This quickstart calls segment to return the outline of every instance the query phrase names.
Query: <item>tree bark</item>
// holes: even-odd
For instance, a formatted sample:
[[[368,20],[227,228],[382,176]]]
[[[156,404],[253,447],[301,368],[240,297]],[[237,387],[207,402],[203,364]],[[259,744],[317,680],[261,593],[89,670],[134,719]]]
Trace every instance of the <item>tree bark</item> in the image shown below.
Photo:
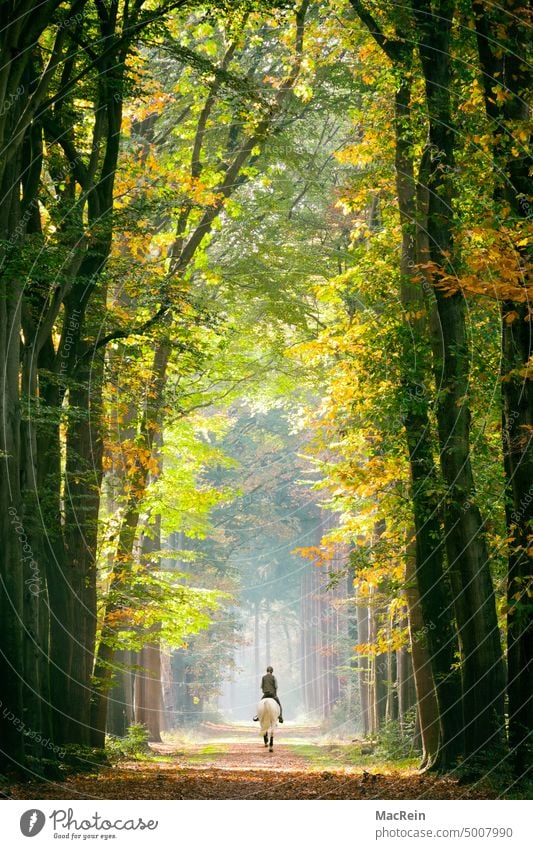
[[[152,742],[161,742],[161,724],[162,702],[161,675],[161,652],[159,640],[152,643],[147,643],[142,649],[139,655],[139,664],[142,669],[137,674],[135,680],[135,722],[144,723],[148,731],[148,739]]]
[[[40,681],[25,680],[26,671],[41,677],[40,649],[24,651],[25,617],[29,615],[31,636],[26,642],[27,647],[33,639],[40,641],[39,617],[42,613],[39,594],[31,592],[29,580],[36,578],[41,587],[45,588],[45,578],[32,546],[35,538],[26,522],[21,494],[21,425],[20,378],[23,283],[21,272],[12,265],[18,256],[33,212],[34,188],[27,197],[27,209],[23,205],[24,163],[23,150],[32,116],[46,94],[50,79],[49,73],[43,74],[37,88],[30,90],[27,77],[35,52],[33,48],[48,25],[57,3],[45,2],[36,10],[28,2],[19,4],[16,16],[11,7],[5,11],[0,39],[0,50],[3,60],[0,70],[0,147],[2,154],[0,161],[0,351],[0,459],[3,468],[0,483],[0,536],[2,552],[0,567],[0,618],[2,633],[2,647],[0,651],[0,697],[3,707],[0,717],[0,760],[11,768],[23,766],[25,749],[21,723],[25,723],[24,703],[27,699],[31,722],[40,723],[36,731],[41,731],[42,706],[38,691]],[[64,36],[58,34],[50,56],[51,65],[58,60]]]
[[[403,21],[397,27],[397,40],[386,39],[378,23],[359,0],[351,0],[351,5],[400,75],[395,100],[395,151],[396,181],[402,233],[402,248],[400,264],[401,282],[400,294],[408,333],[405,338],[404,369],[402,380],[403,423],[405,428],[410,465],[411,491],[416,538],[417,581],[424,620],[429,625],[428,640],[433,678],[436,683],[440,720],[440,748],[433,761],[434,767],[446,769],[455,764],[463,746],[462,726],[463,722],[461,680],[455,661],[457,639],[451,614],[451,591],[444,567],[444,537],[441,514],[439,490],[429,412],[430,395],[427,386],[430,370],[427,343],[428,330],[426,312],[433,311],[433,292],[423,294],[419,264],[429,261],[420,248],[426,241],[427,210],[426,192],[417,192],[414,169],[414,140],[411,105],[413,50],[411,32],[412,23],[406,11],[398,11]],[[432,340],[434,350],[439,351],[438,342]],[[432,329],[438,327],[433,320]]]
[[[126,737],[129,726],[134,722],[134,674],[128,667],[132,666],[135,660],[134,653],[128,650],[122,650],[117,653],[116,662],[121,667],[120,671],[116,674],[115,685],[112,690],[108,712],[107,730],[109,734],[118,737]]]
[[[142,669],[136,674],[135,683],[135,721],[145,724],[148,731],[150,741],[161,742],[161,720],[163,703],[162,694],[161,646],[158,637],[159,628],[155,625],[153,629],[154,635],[153,641],[145,644],[139,654],[139,664]],[[155,567],[149,561],[149,554],[161,550],[161,518],[157,515],[151,523],[153,536],[144,533],[142,543],[142,552],[145,568],[149,570]],[[162,442],[160,436],[156,440],[160,464],[162,461],[160,455]]]
[[[398,719],[399,713],[399,703],[400,687],[401,669],[398,660],[399,652],[389,648],[387,654],[387,692],[386,721],[387,723]],[[388,631],[387,638],[390,641],[395,624],[389,610],[387,614],[388,620]]]
[[[410,641],[422,746],[422,761],[419,768],[424,769],[435,762],[439,752],[440,736],[440,725],[439,708],[431,665],[431,657],[428,644],[427,631],[423,615],[416,577],[417,564],[416,559],[416,546],[411,541],[406,550],[405,591],[408,607],[408,620]]]
[[[505,504],[509,551],[507,585],[507,686],[509,725],[509,744],[517,775],[525,777],[533,760],[533,617],[530,601],[533,585],[531,550],[533,526],[533,383],[528,368],[533,352],[533,325],[527,288],[530,284],[531,248],[525,244],[516,247],[517,268],[522,270],[523,299],[502,302],[501,346],[502,434],[505,477]],[[527,127],[530,117],[526,98],[531,89],[531,69],[525,60],[531,32],[520,3],[491,8],[475,0],[472,5],[476,26],[478,51],[489,127],[493,137],[494,175],[494,210],[497,223],[508,218],[511,229],[531,218],[530,189],[532,157],[526,142],[520,156],[515,155],[516,130]],[[497,87],[503,95],[501,99],[494,94]]]
[[[112,676],[114,631],[113,620],[122,603],[121,596],[122,573],[131,569],[133,551],[144,493],[148,482],[154,439],[160,425],[160,415],[163,402],[166,374],[170,351],[169,341],[165,338],[158,344],[154,354],[152,369],[152,377],[146,399],[141,426],[140,451],[136,461],[131,482],[131,492],[121,522],[109,591],[110,599],[105,606],[103,621],[95,662],[94,671],[95,688],[92,698],[90,720],[92,745],[103,747],[105,740],[108,694]]]
[[[360,655],[357,660],[359,669],[359,685],[362,717],[363,735],[366,737],[370,735],[372,730],[372,726],[370,708],[370,686],[369,677],[370,673],[368,657]],[[368,607],[359,591],[356,591],[357,632],[359,644],[369,644],[369,628]]]
[[[453,0],[441,0],[436,9],[425,0],[414,0],[413,4],[418,43],[425,83],[429,125],[428,149],[430,153],[427,184],[429,195],[427,226],[433,270],[432,276],[440,325],[441,356],[435,363],[435,377],[437,389],[437,414],[442,474],[446,484],[445,515],[446,545],[461,652],[464,720],[464,750],[470,765],[474,768],[476,759],[486,756],[487,749],[500,750],[504,728],[503,715],[504,679],[501,647],[492,581],[482,519],[475,501],[475,490],[470,457],[469,354],[465,320],[465,299],[461,290],[452,294],[441,287],[442,273],[454,273],[454,248],[452,222],[454,198],[452,180],[455,138],[451,106],[451,93],[454,86],[451,61],[451,28],[454,11]]]

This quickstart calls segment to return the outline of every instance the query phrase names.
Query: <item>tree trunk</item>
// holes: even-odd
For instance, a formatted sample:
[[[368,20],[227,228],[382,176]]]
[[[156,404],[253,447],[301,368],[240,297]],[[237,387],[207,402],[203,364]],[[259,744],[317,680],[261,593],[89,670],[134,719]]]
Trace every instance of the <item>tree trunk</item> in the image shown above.
[[[418,264],[429,259],[421,256],[417,243],[423,233],[422,243],[427,240],[426,225],[427,212],[425,203],[418,203],[414,177],[411,93],[413,69],[412,26],[410,11],[397,11],[401,22],[397,27],[396,41],[387,38],[368,9],[357,0],[350,0],[355,11],[396,69],[399,80],[395,101],[396,179],[402,231],[401,278],[401,296],[405,319],[410,331],[405,347],[403,386],[404,422],[410,459],[411,491],[417,546],[417,580],[425,622],[434,626],[429,632],[428,643],[433,674],[437,687],[441,727],[441,745],[434,764],[445,769],[454,765],[462,751],[462,728],[463,720],[460,672],[455,667],[455,636],[450,610],[451,593],[444,570],[444,543],[429,414],[429,398],[426,385],[429,368],[425,341],[427,336],[425,313],[426,305],[431,310],[432,290],[425,299],[421,290]],[[439,340],[432,340],[434,350],[439,351]],[[432,13],[427,10],[428,21]]]
[[[155,742],[161,742],[162,689],[161,674],[161,648],[157,633],[160,629],[155,625],[153,642],[145,644],[139,654],[139,664],[142,670],[136,674],[135,683],[135,720],[146,725],[149,735],[149,740]],[[149,570],[155,568],[149,561],[150,554],[161,550],[161,523],[160,516],[156,516],[152,524],[152,534],[143,534],[142,547],[142,552],[145,568]],[[159,455],[162,443],[160,435],[155,440]]]
[[[451,590],[444,569],[444,547],[437,471],[435,467],[433,443],[429,414],[429,395],[426,384],[430,373],[426,310],[434,308],[430,296],[424,297],[417,265],[429,259],[424,256],[421,236],[425,231],[426,211],[423,193],[417,193],[414,174],[410,71],[406,71],[396,94],[395,111],[396,145],[396,176],[402,231],[401,282],[401,301],[410,334],[404,357],[404,423],[410,460],[411,492],[416,538],[416,579],[421,605],[421,614],[428,627],[427,643],[433,679],[436,683],[440,720],[440,745],[438,753],[434,751],[431,765],[445,769],[455,764],[463,746],[462,731],[463,720],[460,672],[456,667],[457,642],[451,615]]]
[[[386,716],[386,722],[398,720],[400,683],[401,670],[398,661],[398,656],[399,652],[389,648],[387,654],[387,693]],[[390,641],[394,624],[390,612],[387,612],[388,626],[388,633],[387,638]]]
[[[419,47],[425,82],[429,117],[428,208],[427,226],[433,270],[432,276],[440,324],[441,357],[435,363],[435,377],[437,388],[437,414],[442,472],[447,488],[445,503],[446,544],[461,651],[464,719],[464,747],[470,766],[475,766],[476,756],[486,756],[487,749],[500,750],[504,728],[503,715],[504,679],[501,647],[489,561],[481,516],[475,501],[475,491],[470,458],[469,362],[470,358],[465,321],[465,300],[462,292],[442,291],[442,272],[454,274],[452,221],[453,205],[454,133],[451,108],[453,84],[450,50],[453,0],[441,0],[437,10],[425,0],[415,0],[414,5]]]
[[[257,599],[254,603],[254,658],[255,678],[258,683],[261,679],[260,646],[260,603]]]
[[[350,720],[354,720],[356,716],[356,712],[357,702],[354,698],[355,688],[360,689],[360,673],[357,672],[358,664],[355,652],[355,646],[361,641],[358,629],[358,608],[356,602],[355,590],[354,586],[355,574],[354,568],[350,564],[348,571],[346,593],[349,606],[348,611],[347,623],[348,653],[347,659],[350,669],[350,675],[348,679],[348,711]],[[363,733],[366,734],[366,732],[363,727]]]
[[[422,745],[422,758],[421,769],[431,765],[435,760],[439,751],[440,723],[438,704],[431,666],[431,657],[428,645],[427,630],[424,621],[416,577],[417,566],[416,557],[416,546],[411,542],[406,550],[405,591],[408,607],[408,620],[410,641]]]
[[[362,717],[363,735],[366,737],[370,735],[372,729],[370,705],[370,683],[369,679],[370,673],[368,657],[361,655],[357,658],[357,662],[359,669],[359,685]],[[359,644],[369,644],[369,627],[368,606],[358,590],[356,596],[357,630]]]
[[[135,681],[135,721],[146,725],[149,735],[148,739],[153,742],[161,742],[160,732],[161,728],[162,697],[161,682],[161,656],[160,643],[157,641],[143,646],[139,656],[139,664],[142,670],[137,673]]]
[[[23,240],[27,221],[21,214],[22,136],[18,140],[13,138],[13,130],[28,104],[28,93],[22,85],[23,97],[17,93],[31,50],[25,43],[23,28],[28,26],[28,10],[21,15],[21,24],[7,19],[0,35],[0,46],[4,61],[0,70],[0,89],[2,93],[2,107],[0,117],[0,141],[3,155],[0,161],[0,318],[0,460],[2,471],[0,482],[0,539],[2,550],[0,565],[0,621],[1,637],[0,662],[0,752],[1,764],[13,768],[24,763],[24,736],[19,729],[24,717],[23,688],[25,662],[23,639],[24,617],[24,563],[31,569],[34,559],[24,524],[23,507],[20,488],[20,466],[21,452],[20,435],[21,419],[19,382],[20,376],[21,305],[23,292],[22,276],[11,268],[11,263]],[[8,142],[11,146],[10,155],[5,155]]]
[[[170,349],[168,341],[164,340],[158,344],[154,354],[150,387],[147,394],[141,427],[142,441],[141,452],[137,458],[131,483],[132,490],[121,522],[109,592],[112,598],[105,606],[102,628],[95,662],[94,673],[95,686],[91,707],[91,731],[92,745],[103,747],[105,738],[108,693],[111,683],[114,650],[112,646],[114,638],[114,615],[121,605],[120,592],[122,580],[120,574],[131,569],[133,550],[139,521],[142,496],[146,489],[150,472],[149,468],[155,436],[160,425],[159,421]]]
[[[125,737],[129,727],[134,722],[134,715],[133,711],[134,699],[133,686],[134,676],[131,670],[126,667],[133,665],[133,653],[127,649],[117,652],[116,663],[122,667],[115,677],[115,685],[111,691],[108,710],[107,725],[107,732],[111,735],[118,737]]]
[[[272,663],[271,652],[271,631],[270,610],[270,606],[268,598],[265,603],[266,610],[265,613],[265,650],[266,664],[270,665]]]
[[[404,719],[406,715],[416,704],[416,691],[414,677],[414,672],[411,653],[408,647],[404,646],[398,652],[398,689],[399,715],[400,725],[403,729]],[[403,625],[408,625],[406,621]]]
[[[1,639],[0,662],[0,697],[2,704],[0,715],[0,747],[3,763],[11,768],[22,764],[24,759],[24,738],[15,723],[23,720],[23,681],[20,671],[24,669],[23,648],[23,578],[22,557],[31,556],[31,552],[24,552],[25,538],[19,482],[20,425],[19,420],[19,356],[21,284],[2,275],[0,279],[0,355],[1,359],[0,394],[0,461],[2,465],[2,477],[0,489],[0,535],[2,546],[2,558],[0,568],[0,619]],[[1,187],[2,197],[6,187],[4,183]]]
[[[528,368],[533,354],[533,326],[527,289],[531,264],[531,247],[523,243],[516,246],[517,269],[522,269],[521,284],[525,287],[522,300],[502,302],[501,348],[502,432],[505,478],[505,503],[509,554],[507,588],[507,640],[509,744],[517,776],[525,776],[533,759],[533,615],[530,602],[533,586],[531,551],[533,532],[533,497],[531,487],[533,476],[533,382]],[[525,60],[530,39],[529,24],[520,6],[516,6],[516,14],[510,14],[511,8],[490,7],[477,1],[473,3],[486,112],[493,137],[495,227],[509,219],[509,229],[513,230],[531,217],[530,183],[533,160],[526,144],[520,156],[515,156],[514,146],[517,130],[527,126],[530,118],[526,95],[531,89],[531,68]],[[494,94],[496,89],[504,95],[500,98]]]

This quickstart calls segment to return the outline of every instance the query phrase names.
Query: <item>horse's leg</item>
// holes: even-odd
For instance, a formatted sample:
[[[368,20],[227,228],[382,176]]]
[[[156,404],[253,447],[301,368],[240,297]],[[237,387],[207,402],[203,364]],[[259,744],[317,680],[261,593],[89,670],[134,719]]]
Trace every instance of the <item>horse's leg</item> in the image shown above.
[[[269,751],[272,752],[273,752],[273,732],[271,732],[270,738],[270,742]]]
[[[264,741],[265,747],[268,746],[268,733],[265,733],[264,736]]]

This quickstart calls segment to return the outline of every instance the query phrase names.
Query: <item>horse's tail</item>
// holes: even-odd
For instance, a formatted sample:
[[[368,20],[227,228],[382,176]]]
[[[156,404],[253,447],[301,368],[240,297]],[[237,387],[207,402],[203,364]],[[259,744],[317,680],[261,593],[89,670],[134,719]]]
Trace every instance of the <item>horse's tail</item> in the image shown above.
[[[280,708],[277,702],[271,698],[265,698],[259,704],[257,710],[257,714],[260,720],[261,734],[272,733],[277,724],[280,713]]]

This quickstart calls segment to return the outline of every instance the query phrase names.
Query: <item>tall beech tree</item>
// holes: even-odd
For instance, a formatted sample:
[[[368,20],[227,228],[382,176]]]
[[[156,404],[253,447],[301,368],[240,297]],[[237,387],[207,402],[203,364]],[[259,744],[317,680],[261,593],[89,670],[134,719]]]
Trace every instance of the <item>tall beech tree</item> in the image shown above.
[[[4,24],[0,38],[1,69],[0,166],[0,250],[1,370],[0,401],[2,477],[0,483],[1,536],[3,555],[1,567],[0,610],[2,625],[2,646],[0,657],[3,702],[7,711],[20,721],[26,716],[40,727],[48,727],[40,694],[46,695],[46,676],[42,671],[42,654],[47,640],[40,644],[45,580],[38,559],[40,551],[31,519],[32,512],[26,513],[21,493],[23,456],[30,465],[24,483],[35,493],[36,476],[21,438],[20,372],[24,279],[17,261],[27,233],[38,230],[37,199],[42,158],[38,116],[42,113],[54,78],[68,52],[69,30],[64,26],[52,27],[47,54],[40,53],[38,46],[50,26],[58,21],[60,3],[52,0],[41,4],[36,14],[33,3],[2,2],[0,10]],[[2,756],[13,764],[20,764],[24,757],[24,735],[3,715],[0,720]],[[85,2],[73,2],[61,10],[71,21],[84,13]],[[24,653],[24,624],[28,618],[28,641],[34,647]],[[22,381],[25,388],[31,388],[31,379]]]
[[[531,489],[533,477],[533,393],[531,367],[533,352],[533,327],[531,319],[531,283],[530,278],[531,250],[524,226],[531,217],[530,181],[533,162],[530,144],[529,110],[526,100],[531,91],[530,43],[528,26],[521,5],[511,3],[504,9],[492,9],[474,0],[472,7],[475,23],[485,107],[491,135],[494,164],[494,207],[495,227],[500,221],[508,232],[518,275],[518,286],[514,285],[514,297],[501,297],[501,370],[503,455],[506,480],[506,515],[509,543],[507,638],[507,687],[509,723],[509,743],[518,774],[526,774],[531,767],[533,741],[533,619],[530,602],[532,575],[533,501]]]
[[[34,541],[45,571],[49,605],[50,649],[50,690],[55,740],[87,742],[89,723],[87,696],[92,672],[96,634],[96,578],[95,559],[102,473],[102,392],[104,344],[101,339],[101,318],[107,299],[107,280],[104,270],[110,254],[113,232],[114,185],[119,153],[127,59],[139,34],[180,3],[163,3],[147,11],[142,3],[131,8],[118,0],[59,22],[59,32],[66,32],[69,51],[55,67],[54,89],[42,107],[39,124],[32,126],[31,162],[46,167],[56,197],[39,197],[56,228],[56,241],[41,247],[43,259],[55,251],[65,258],[49,288],[46,281],[28,284],[25,290],[22,328],[28,341],[23,357],[22,384],[28,405],[38,398],[39,408],[31,409],[23,428],[24,459],[36,468],[22,469],[21,475],[27,491],[35,490],[30,481],[38,479],[47,534],[35,526]],[[78,94],[80,84],[95,113],[88,135],[83,132]],[[60,423],[65,398],[69,409],[66,426],[64,479],[61,470]],[[46,163],[34,153],[38,140],[47,147]],[[60,339],[53,344],[60,321]],[[89,44],[96,35],[96,50]],[[61,505],[64,488],[64,518]]]
[[[407,129],[409,88],[404,78],[396,94],[397,162],[399,198],[404,222],[403,262],[404,272],[414,264],[410,248],[417,225],[427,232],[430,272],[426,278],[434,293],[438,322],[432,329],[438,335],[433,346],[440,462],[447,492],[444,504],[445,544],[462,660],[463,707],[460,711],[459,690],[451,672],[451,633],[431,654],[442,658],[443,645],[448,673],[445,679],[451,692],[447,710],[441,713],[451,724],[449,738],[452,762],[463,747],[467,755],[480,754],[486,745],[499,746],[503,735],[504,676],[501,648],[487,548],[484,540],[482,519],[474,497],[475,490],[470,457],[470,413],[468,405],[469,355],[465,318],[465,293],[443,291],[441,275],[455,272],[453,224],[454,192],[452,181],[455,141],[451,99],[454,82],[450,50],[454,3],[435,5],[414,2],[407,22],[418,51],[426,92],[428,134],[426,150],[420,164],[419,182],[427,191],[427,208],[421,221],[415,202],[416,195]],[[351,3],[378,43],[401,71],[411,73],[410,50],[401,42],[390,43],[378,21],[356,0]],[[426,453],[426,469],[417,462],[429,430],[427,421],[411,421],[408,414],[406,424],[413,436],[409,439],[414,475],[425,487],[431,479],[432,457]],[[417,539],[437,518],[435,502],[418,512]],[[428,580],[421,588],[422,601],[443,586],[428,567]],[[443,554],[433,536],[417,569]],[[445,591],[432,612],[447,610]],[[406,306],[413,297],[405,287],[403,296]],[[423,411],[422,399],[417,399],[418,415]],[[460,744],[461,724],[467,733]],[[424,387],[424,380],[416,380],[416,386]]]
[[[416,133],[411,106],[413,78],[413,60],[412,49],[399,40],[388,42],[381,38],[380,45],[401,74],[396,90],[394,108],[396,180],[402,237],[400,269],[401,278],[400,295],[405,319],[409,332],[406,336],[405,355],[406,370],[403,379],[404,424],[409,454],[412,485],[412,500],[416,539],[416,577],[424,623],[433,623],[437,626],[428,630],[426,640],[429,645],[431,662],[439,707],[439,715],[441,730],[439,747],[427,758],[427,764],[443,768],[455,762],[463,747],[463,728],[461,683],[455,661],[457,642],[450,604],[452,595],[445,569],[443,532],[434,456],[435,451],[430,418],[427,384],[430,373],[427,341],[430,330],[427,315],[436,309],[431,297],[424,289],[419,268],[428,258],[427,229],[428,204],[426,187],[416,180],[414,154]],[[422,165],[421,180],[425,177]]]
[[[457,642],[451,611],[452,592],[445,572],[444,541],[434,456],[434,439],[430,420],[427,383],[430,372],[427,353],[428,313],[435,308],[430,297],[424,294],[418,268],[424,257],[427,206],[423,189],[416,186],[413,152],[413,121],[410,108],[412,61],[400,66],[404,74],[398,86],[395,98],[396,172],[399,211],[402,219],[401,289],[400,293],[405,319],[409,332],[406,336],[405,359],[407,366],[403,380],[404,424],[410,460],[413,513],[415,526],[416,578],[424,622],[436,624],[426,636],[439,706],[441,731],[439,748],[428,757],[427,763],[444,768],[454,763],[461,752],[463,743],[461,683],[455,661]]]
[[[470,356],[466,328],[464,292],[446,293],[439,284],[439,271],[454,272],[457,261],[454,251],[453,215],[454,201],[453,174],[455,142],[451,97],[454,81],[451,57],[451,39],[454,4],[446,0],[434,6],[415,0],[413,10],[419,54],[425,81],[428,113],[428,142],[430,154],[427,169],[428,206],[427,225],[432,271],[442,344],[442,353],[435,363],[435,377],[437,388],[437,412],[442,473],[446,483],[445,516],[446,545],[462,658],[463,702],[465,739],[465,754],[474,758],[483,756],[491,747],[497,751],[501,745],[504,732],[503,716],[505,684],[501,644],[482,518],[475,500],[475,490],[470,453],[470,412],[468,402],[469,367]]]

